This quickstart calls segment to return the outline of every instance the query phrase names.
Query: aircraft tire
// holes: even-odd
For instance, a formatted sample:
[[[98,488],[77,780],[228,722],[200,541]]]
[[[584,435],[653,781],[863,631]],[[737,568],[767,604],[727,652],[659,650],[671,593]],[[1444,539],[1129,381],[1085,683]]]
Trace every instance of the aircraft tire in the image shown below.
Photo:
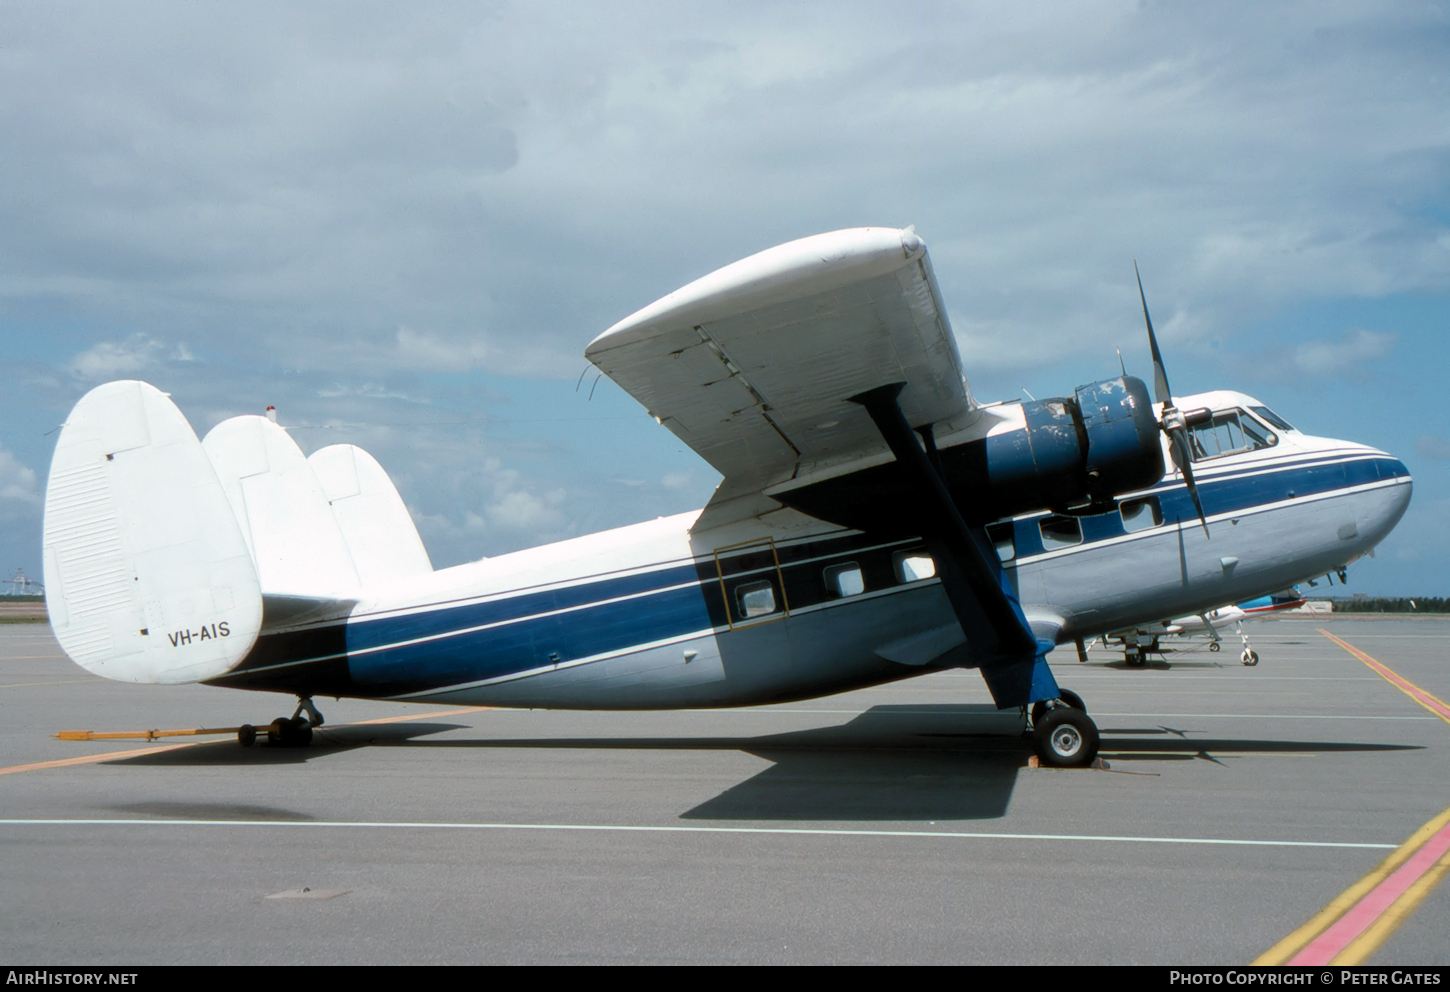
[[[1085,705],[1079,696],[1070,690],[1060,689],[1060,701],[1068,706],[1086,713]],[[1047,704],[1044,700],[1034,703],[1031,710],[1032,722],[1034,727],[1040,724],[1047,709]]]
[[[306,717],[298,716],[291,721],[292,729],[288,746],[297,747],[306,747],[310,745],[313,735],[313,730],[310,722]]]
[[[1034,748],[1042,765],[1062,768],[1085,767],[1091,764],[1098,752],[1099,734],[1094,722],[1082,711],[1066,706],[1051,709],[1034,731]]]
[[[1209,652],[1218,652],[1220,649],[1220,644],[1215,641],[1210,643],[1209,648]]]
[[[287,742],[288,732],[290,728],[290,721],[286,718],[277,718],[269,724],[266,731],[268,744],[274,746],[285,746]]]
[[[1134,651],[1125,653],[1125,665],[1128,667],[1144,667],[1146,664],[1146,655],[1140,651]]]
[[[1257,665],[1259,661],[1259,657],[1256,651],[1252,649],[1246,649],[1241,656],[1241,660],[1243,665],[1251,667]]]
[[[255,727],[249,724],[244,724],[238,730],[238,742],[243,747],[251,747],[255,742],[257,735],[257,731]]]

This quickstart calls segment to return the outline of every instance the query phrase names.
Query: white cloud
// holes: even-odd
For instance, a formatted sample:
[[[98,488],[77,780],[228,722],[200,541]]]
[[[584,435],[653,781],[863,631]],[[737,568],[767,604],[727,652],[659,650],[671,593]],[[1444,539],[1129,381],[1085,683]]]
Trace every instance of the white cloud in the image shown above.
[[[1361,330],[1348,331],[1339,342],[1317,341],[1301,344],[1294,350],[1294,362],[1301,370],[1314,375],[1335,376],[1361,369],[1364,364],[1385,357],[1394,345],[1397,336],[1393,334]]]
[[[36,472],[22,463],[10,452],[0,445],[0,499],[15,500],[38,507],[43,501],[38,489]]]
[[[166,349],[163,344],[142,333],[137,333],[122,341],[103,341],[74,356],[67,365],[68,371],[84,380],[91,381],[104,381],[127,377],[156,365]]]

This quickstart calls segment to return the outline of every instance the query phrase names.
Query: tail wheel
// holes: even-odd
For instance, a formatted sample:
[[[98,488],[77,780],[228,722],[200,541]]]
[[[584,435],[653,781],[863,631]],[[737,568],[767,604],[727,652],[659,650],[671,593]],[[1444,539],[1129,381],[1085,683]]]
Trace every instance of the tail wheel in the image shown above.
[[[289,718],[277,718],[267,728],[267,740],[270,745],[286,747],[304,747],[310,744],[312,737],[312,725],[305,717]]]
[[[1096,726],[1086,713],[1071,707],[1062,706],[1051,709],[1036,727],[1034,733],[1034,748],[1042,764],[1052,767],[1087,767],[1098,754],[1099,736]]]

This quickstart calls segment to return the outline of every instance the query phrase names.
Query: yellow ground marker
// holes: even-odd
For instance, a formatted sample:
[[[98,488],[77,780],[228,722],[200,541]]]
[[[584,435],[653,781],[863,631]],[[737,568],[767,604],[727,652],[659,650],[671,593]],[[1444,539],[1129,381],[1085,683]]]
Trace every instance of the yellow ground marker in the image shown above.
[[[142,754],[156,754],[166,751],[220,742],[212,741],[193,741],[183,743],[53,760],[0,768],[0,775],[42,770],[127,758]],[[401,722],[490,710],[494,707],[468,707],[457,709],[417,714],[408,714],[338,725],[326,725],[324,729],[339,727],[374,725]],[[146,735],[191,734],[216,731],[149,731],[129,732],[129,736],[138,738],[155,739]],[[90,733],[83,731],[61,731],[57,736]],[[92,738],[68,736],[61,739],[79,740]]]
[[[1252,962],[1257,965],[1358,965],[1364,963],[1450,872],[1450,808],[1420,827],[1404,844],[1307,922]],[[1450,724],[1450,705],[1400,676],[1381,662],[1320,627],[1320,632],[1426,709]]]

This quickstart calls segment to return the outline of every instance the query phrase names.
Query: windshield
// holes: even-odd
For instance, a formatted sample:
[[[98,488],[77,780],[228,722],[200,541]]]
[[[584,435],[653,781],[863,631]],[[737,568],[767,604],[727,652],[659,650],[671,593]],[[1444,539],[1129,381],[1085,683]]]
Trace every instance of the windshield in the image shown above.
[[[1193,460],[1198,461],[1238,452],[1261,449],[1277,444],[1277,437],[1239,409],[1214,414],[1211,420],[1190,429],[1190,444]]]
[[[1255,414],[1272,426],[1284,430],[1295,430],[1292,426],[1265,406],[1252,406],[1248,408]]]

